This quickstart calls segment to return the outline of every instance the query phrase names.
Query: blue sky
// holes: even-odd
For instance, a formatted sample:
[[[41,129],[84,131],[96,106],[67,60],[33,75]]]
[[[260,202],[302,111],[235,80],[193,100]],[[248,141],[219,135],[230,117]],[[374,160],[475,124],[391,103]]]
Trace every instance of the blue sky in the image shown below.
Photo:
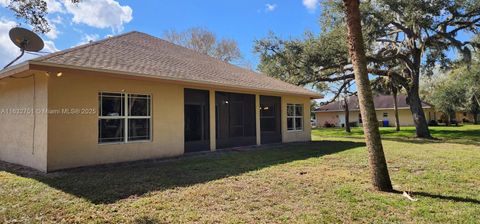
[[[219,0],[201,1],[196,0],[184,1],[144,1],[122,0],[83,0],[78,7],[61,0],[47,0],[47,4],[50,12],[48,18],[54,29],[46,35],[42,36],[48,45],[43,51],[48,52],[69,48],[93,40],[101,39],[109,35],[114,35],[135,30],[147,33],[161,38],[165,30],[174,29],[181,31],[193,27],[201,27],[209,29],[220,37],[231,38],[237,41],[245,61],[254,66],[258,63],[258,55],[253,54],[252,50],[254,40],[265,37],[271,31],[284,38],[290,38],[301,37],[305,31],[319,32],[318,20],[320,8],[317,0],[254,0],[232,1]],[[4,7],[8,0],[0,0],[0,62],[1,66],[17,56],[17,50],[8,39],[8,30],[22,21],[16,20],[8,9]],[[23,23],[22,26],[29,27]]]
[[[264,38],[271,31],[283,38],[301,38],[305,31],[320,32],[320,27],[318,21],[321,9],[319,4],[320,0],[248,0],[236,1],[216,0],[200,1],[196,0],[178,1],[167,0],[157,1],[119,0],[82,0],[80,4],[72,5],[69,0],[46,0],[49,11],[48,19],[52,27],[52,32],[42,36],[46,44],[43,52],[51,52],[65,49],[109,36],[131,31],[141,31],[161,38],[165,30],[173,29],[182,31],[192,27],[200,27],[208,29],[213,32],[220,38],[226,38],[235,39],[238,43],[244,59],[236,64],[247,65],[255,69],[258,63],[258,56],[252,52],[254,40]],[[19,54],[19,50],[9,41],[8,30],[19,25],[29,28],[23,21],[16,20],[10,11],[5,8],[10,0],[0,0],[0,66],[2,67],[13,59]],[[471,35],[460,34],[462,40],[470,39]],[[21,60],[32,59],[36,55],[25,55]],[[453,59],[457,53],[453,50],[448,53]],[[327,100],[332,94],[327,94]]]

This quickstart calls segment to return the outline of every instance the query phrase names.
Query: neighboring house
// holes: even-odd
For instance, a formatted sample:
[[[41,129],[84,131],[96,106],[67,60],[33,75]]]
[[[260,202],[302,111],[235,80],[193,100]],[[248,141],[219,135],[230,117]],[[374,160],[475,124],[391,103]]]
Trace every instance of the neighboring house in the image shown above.
[[[474,114],[467,112],[457,112],[456,111],[455,116],[456,121],[466,123],[474,123],[475,121],[475,114]],[[479,121],[480,119],[480,114],[477,114],[476,120]]]
[[[332,124],[338,127],[345,127],[345,118],[344,105],[343,101],[337,101],[332,103],[322,106],[315,110],[317,127],[325,127],[326,124]],[[395,117],[393,97],[388,95],[374,95],[374,102],[377,118],[381,126],[385,126],[388,122],[388,126],[395,126]],[[413,117],[408,104],[407,103],[405,95],[399,95],[397,98],[400,126],[410,126],[414,125]],[[362,126],[362,121],[359,109],[358,98],[357,96],[351,96],[348,100],[349,112],[349,121],[354,126]],[[422,102],[422,106],[426,116],[427,121],[440,119],[441,113],[435,111],[429,103]]]
[[[55,53],[25,62],[0,72],[0,160],[31,167],[45,172],[62,169],[99,164],[178,156],[188,152],[209,151],[225,148],[286,142],[310,141],[310,100],[321,96],[313,92],[212,58],[143,33],[133,32]]]

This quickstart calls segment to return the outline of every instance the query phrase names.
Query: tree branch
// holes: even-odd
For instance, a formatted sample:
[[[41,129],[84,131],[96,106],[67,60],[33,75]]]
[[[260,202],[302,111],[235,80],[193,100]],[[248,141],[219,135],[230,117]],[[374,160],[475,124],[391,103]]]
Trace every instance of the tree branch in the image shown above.
[[[389,23],[393,25],[396,27],[401,30],[410,38],[415,38],[416,36],[412,30],[406,27],[399,23],[393,21]]]

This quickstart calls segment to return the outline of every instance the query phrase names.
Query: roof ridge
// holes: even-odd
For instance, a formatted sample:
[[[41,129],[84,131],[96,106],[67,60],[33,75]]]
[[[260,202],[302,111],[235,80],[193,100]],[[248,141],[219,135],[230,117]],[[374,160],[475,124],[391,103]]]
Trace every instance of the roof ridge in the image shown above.
[[[189,48],[180,45],[153,35],[146,33],[140,32],[136,32],[153,38],[167,43],[176,47],[182,48],[187,50],[195,54],[199,55],[203,57],[206,57],[213,60],[224,63],[225,65],[234,67],[241,70],[265,77],[271,80],[272,81],[279,82],[283,82],[289,84],[289,85],[299,87],[299,86],[293,84],[270,76],[262,72],[251,70],[231,63],[215,58],[214,57],[207,54],[204,54]],[[311,90],[307,89],[306,90],[312,93],[316,94],[317,93]],[[303,86],[300,87],[303,88]]]
[[[29,61],[41,61],[65,54],[74,51],[82,49],[102,43],[109,40],[115,39],[128,35],[135,33],[141,33],[137,31],[132,31],[110,37],[84,44],[71,48],[70,48],[49,54],[41,57],[35,58]]]

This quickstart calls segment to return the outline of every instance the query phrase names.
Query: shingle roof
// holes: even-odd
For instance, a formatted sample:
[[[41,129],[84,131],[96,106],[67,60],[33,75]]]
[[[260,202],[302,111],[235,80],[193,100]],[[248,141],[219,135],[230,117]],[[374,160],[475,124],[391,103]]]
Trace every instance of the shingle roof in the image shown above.
[[[374,95],[374,104],[376,109],[394,109],[393,98],[391,95]],[[322,106],[315,110],[315,112],[325,112],[344,111],[343,102],[336,101],[329,104]],[[359,111],[359,105],[357,96],[351,96],[348,100],[349,111]],[[408,109],[409,105],[407,104],[406,95],[401,94],[397,96],[398,109]],[[422,108],[431,108],[430,104],[422,102]]]
[[[308,90],[256,72],[241,68],[171,43],[144,33],[136,32],[132,32],[55,53],[46,56],[31,60],[33,62],[76,67],[134,74],[188,82],[214,84],[212,85],[233,86],[246,89],[258,89],[269,91],[319,97],[319,94]]]

